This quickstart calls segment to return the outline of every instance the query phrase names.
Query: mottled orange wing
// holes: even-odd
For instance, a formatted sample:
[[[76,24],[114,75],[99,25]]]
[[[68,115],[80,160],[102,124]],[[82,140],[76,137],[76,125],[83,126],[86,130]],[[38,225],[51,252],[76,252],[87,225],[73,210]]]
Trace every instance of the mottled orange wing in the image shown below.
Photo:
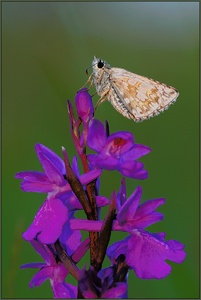
[[[111,103],[120,113],[129,115],[126,117],[132,118],[136,121],[141,121],[149,118],[160,113],[169,107],[169,105],[175,102],[179,94],[177,90],[172,87],[149,78],[138,75],[120,68],[110,68],[110,77],[111,89],[114,91],[108,94],[108,99]],[[122,103],[122,107],[124,111],[119,110],[119,103],[117,103],[117,97]],[[126,114],[125,112],[126,108],[127,110]]]

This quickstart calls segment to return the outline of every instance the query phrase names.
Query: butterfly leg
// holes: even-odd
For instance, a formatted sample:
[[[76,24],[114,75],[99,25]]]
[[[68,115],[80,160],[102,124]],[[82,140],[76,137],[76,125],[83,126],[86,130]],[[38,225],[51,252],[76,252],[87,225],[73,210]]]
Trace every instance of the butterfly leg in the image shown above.
[[[99,105],[103,103],[103,102],[107,100],[107,98],[105,94],[107,93],[107,92],[103,94],[98,101],[95,106],[95,111],[97,109]]]
[[[92,79],[93,73],[89,76],[89,77],[87,81],[83,86],[82,88],[84,88],[89,82],[90,84],[90,85],[88,89],[88,90],[92,87],[93,83]]]

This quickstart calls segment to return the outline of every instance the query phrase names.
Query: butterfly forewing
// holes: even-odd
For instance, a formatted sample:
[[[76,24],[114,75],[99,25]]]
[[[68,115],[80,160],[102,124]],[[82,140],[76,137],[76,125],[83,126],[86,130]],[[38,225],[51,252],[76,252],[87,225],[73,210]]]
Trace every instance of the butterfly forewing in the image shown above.
[[[123,101],[124,107],[128,109],[130,118],[132,118],[136,121],[140,121],[148,118],[152,116],[156,115],[160,112],[168,108],[169,105],[175,101],[178,96],[178,92],[172,87],[166,85],[159,82],[127,71],[123,69],[115,68],[111,68],[110,79],[111,85],[114,91],[119,97]],[[113,92],[108,99],[115,106],[116,102],[112,98]]]

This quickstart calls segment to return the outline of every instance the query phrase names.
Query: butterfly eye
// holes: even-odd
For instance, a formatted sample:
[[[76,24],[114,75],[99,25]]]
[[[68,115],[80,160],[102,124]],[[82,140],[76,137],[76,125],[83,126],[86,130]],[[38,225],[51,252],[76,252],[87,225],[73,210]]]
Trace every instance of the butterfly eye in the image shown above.
[[[104,65],[104,63],[100,60],[97,65],[99,67],[97,68],[102,68]]]

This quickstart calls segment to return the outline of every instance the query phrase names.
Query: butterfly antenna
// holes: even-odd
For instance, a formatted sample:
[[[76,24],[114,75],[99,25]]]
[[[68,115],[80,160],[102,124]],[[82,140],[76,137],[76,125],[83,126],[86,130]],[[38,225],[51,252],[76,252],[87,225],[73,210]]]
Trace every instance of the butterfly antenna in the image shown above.
[[[91,67],[91,66],[87,68],[86,71],[87,76],[88,74],[88,70],[93,67]]]

